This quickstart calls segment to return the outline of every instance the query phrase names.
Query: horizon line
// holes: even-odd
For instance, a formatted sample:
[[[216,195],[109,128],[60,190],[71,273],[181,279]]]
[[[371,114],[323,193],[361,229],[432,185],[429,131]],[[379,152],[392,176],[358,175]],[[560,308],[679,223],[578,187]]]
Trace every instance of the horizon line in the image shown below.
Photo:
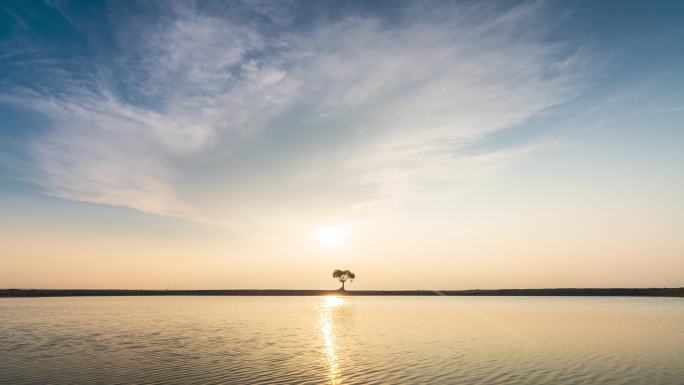
[[[312,296],[335,295],[364,296],[637,296],[660,297],[684,297],[684,287],[672,287],[652,288],[549,288],[527,289],[477,289],[455,290],[431,290],[423,289],[401,290],[356,290],[324,289],[161,289],[24,289],[14,288],[0,289],[0,297],[63,297],[86,296],[249,296]]]

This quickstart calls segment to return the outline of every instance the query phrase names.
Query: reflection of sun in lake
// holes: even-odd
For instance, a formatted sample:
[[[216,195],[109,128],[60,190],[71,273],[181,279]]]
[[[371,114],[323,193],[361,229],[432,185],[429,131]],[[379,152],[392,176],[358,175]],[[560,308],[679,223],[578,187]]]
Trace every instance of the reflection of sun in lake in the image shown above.
[[[334,332],[332,320],[332,313],[334,309],[344,304],[344,299],[336,296],[325,296],[320,311],[320,320],[319,322],[324,344],[325,353],[327,365],[329,369],[329,376],[330,380],[329,384],[334,385],[341,384],[341,374],[337,360],[334,337]]]
[[[341,305],[344,303],[344,299],[340,297],[336,296],[326,296],[325,299],[324,306],[328,308],[336,307]]]

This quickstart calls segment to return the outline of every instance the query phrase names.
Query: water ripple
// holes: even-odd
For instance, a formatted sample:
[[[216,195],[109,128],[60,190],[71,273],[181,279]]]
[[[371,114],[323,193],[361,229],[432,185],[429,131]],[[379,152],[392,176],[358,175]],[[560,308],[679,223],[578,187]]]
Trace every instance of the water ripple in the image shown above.
[[[681,384],[684,373],[684,303],[681,299],[575,298],[380,298],[260,297],[165,297],[157,298],[69,298],[0,300],[0,384],[228,384],[653,384]]]

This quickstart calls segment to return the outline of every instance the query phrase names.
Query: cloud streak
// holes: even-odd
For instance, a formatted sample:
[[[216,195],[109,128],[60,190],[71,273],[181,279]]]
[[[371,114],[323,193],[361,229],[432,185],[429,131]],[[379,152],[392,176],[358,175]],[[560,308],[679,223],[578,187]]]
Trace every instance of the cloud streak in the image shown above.
[[[543,3],[525,3],[509,9],[458,5],[425,7],[407,5],[393,18],[370,12],[346,12],[336,16],[313,14],[309,23],[295,23],[303,9],[275,4],[243,5],[250,17],[245,20],[187,3],[164,7],[153,21],[142,25],[130,11],[111,16],[116,53],[94,61],[93,69],[56,69],[48,87],[18,86],[0,95],[3,102],[41,113],[51,126],[28,143],[31,180],[48,194],[68,199],[128,207],[145,212],[228,222],[236,212],[249,217],[250,207],[260,204],[249,194],[270,185],[272,206],[290,206],[327,193],[328,204],[347,209],[378,201],[394,201],[431,182],[458,177],[474,167],[504,162],[537,146],[473,155],[462,150],[499,131],[514,127],[543,110],[570,100],[580,92],[587,73],[588,54],[563,43],[551,41],[543,27],[530,27],[547,12]],[[231,202],[230,197],[249,197]]]

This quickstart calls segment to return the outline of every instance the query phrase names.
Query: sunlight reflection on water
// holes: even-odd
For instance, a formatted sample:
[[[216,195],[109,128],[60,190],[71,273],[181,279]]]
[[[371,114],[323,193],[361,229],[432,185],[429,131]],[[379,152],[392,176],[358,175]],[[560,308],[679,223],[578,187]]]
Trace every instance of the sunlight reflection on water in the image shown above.
[[[336,354],[336,353],[333,318],[333,312],[339,307],[344,305],[345,301],[343,298],[335,296],[325,296],[320,309],[320,327],[325,347],[325,354],[329,371],[330,380],[328,384],[333,385],[342,384],[341,376]]]
[[[638,298],[428,297],[104,297],[96,298],[0,299],[0,385],[57,384],[71,385],[100,384],[182,384],[199,383],[246,384],[477,384],[615,384],[622,383],[660,385],[680,383],[684,375],[684,300],[677,298]]]

